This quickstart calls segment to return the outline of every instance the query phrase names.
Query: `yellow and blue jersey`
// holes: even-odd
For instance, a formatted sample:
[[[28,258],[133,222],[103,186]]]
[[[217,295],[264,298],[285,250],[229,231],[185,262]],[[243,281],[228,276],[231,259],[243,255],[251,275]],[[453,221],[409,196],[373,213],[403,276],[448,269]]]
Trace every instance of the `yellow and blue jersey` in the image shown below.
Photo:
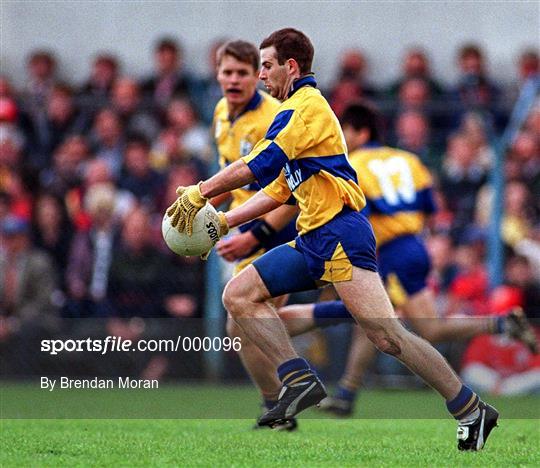
[[[296,226],[301,235],[318,228],[330,221],[346,207],[358,212],[365,207],[365,198],[357,182],[356,173],[349,163],[347,156],[347,150],[340,124],[328,103],[317,88],[313,76],[309,75],[296,81],[288,97],[280,106],[276,116],[264,137],[244,159],[267,195],[284,204],[293,195],[301,211]]]
[[[240,115],[233,120],[230,118],[226,99],[222,98],[216,106],[213,121],[214,135],[219,157],[219,161],[222,168],[249,154],[258,141],[263,138],[273,120],[281,103],[264,92],[257,90]],[[257,182],[232,191],[232,198],[231,209],[243,203],[253,196],[261,188]]]
[[[423,230],[426,216],[434,212],[435,208],[432,191],[432,181],[429,171],[414,154],[390,147],[377,145],[371,145],[351,152],[349,156],[350,162],[357,172],[359,183],[366,197],[366,207],[364,212],[370,219],[379,248],[383,245],[399,237],[418,234]]]

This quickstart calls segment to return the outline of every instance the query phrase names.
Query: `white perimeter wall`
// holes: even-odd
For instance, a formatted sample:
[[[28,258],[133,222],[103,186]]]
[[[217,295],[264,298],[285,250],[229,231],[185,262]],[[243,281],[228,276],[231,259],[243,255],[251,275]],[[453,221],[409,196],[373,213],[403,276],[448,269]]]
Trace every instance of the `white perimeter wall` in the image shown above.
[[[461,43],[471,40],[480,43],[488,52],[490,70],[496,78],[508,83],[515,78],[515,56],[525,47],[540,46],[540,1],[517,1],[490,2],[474,1],[448,2],[389,1],[296,2],[292,1],[242,2],[86,1],[48,1],[0,0],[0,17],[1,71],[17,83],[24,79],[24,61],[29,51],[40,46],[52,49],[59,55],[61,76],[75,83],[80,82],[88,72],[90,56],[100,51],[112,51],[121,58],[126,73],[142,76],[151,70],[152,44],[156,38],[167,33],[179,37],[185,46],[188,68],[199,73],[208,73],[207,49],[213,38],[223,36],[244,38],[259,43],[269,32],[282,27],[292,26],[303,30],[311,37],[316,49],[315,71],[320,82],[327,85],[340,51],[350,45],[362,47],[370,60],[370,79],[379,84],[390,82],[399,73],[399,59],[409,45],[422,44],[432,55],[435,75],[444,82],[452,82],[455,77],[455,50]]]

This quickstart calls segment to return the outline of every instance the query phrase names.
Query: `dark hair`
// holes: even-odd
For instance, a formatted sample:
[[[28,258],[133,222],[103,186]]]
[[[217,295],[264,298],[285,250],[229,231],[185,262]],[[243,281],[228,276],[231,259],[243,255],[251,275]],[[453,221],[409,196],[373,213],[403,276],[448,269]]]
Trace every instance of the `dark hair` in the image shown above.
[[[216,54],[218,66],[220,64],[224,56],[227,55],[231,56],[241,62],[251,65],[255,71],[259,69],[259,52],[254,44],[241,40],[234,40],[226,42],[218,48]]]
[[[469,43],[464,45],[459,49],[459,54],[458,52],[459,59],[463,59],[469,56],[474,56],[480,59],[484,58],[483,57],[483,53],[480,47],[476,44],[472,43]]]
[[[178,54],[182,52],[180,47],[178,43],[174,38],[170,37],[163,37],[157,41],[154,51],[158,52],[168,50]]]
[[[530,49],[526,49],[521,53],[520,58],[521,60],[528,59],[532,59],[538,61],[540,57],[538,53],[535,49],[531,48]]]
[[[278,63],[282,65],[290,58],[294,59],[298,64],[302,75],[310,73],[312,65],[314,53],[314,48],[310,40],[305,34],[298,30],[291,28],[285,28],[274,32],[262,41],[259,48],[262,49],[273,46],[276,50]]]
[[[56,67],[56,59],[54,53],[51,51],[43,49],[39,49],[31,52],[29,56],[27,61],[31,64],[39,60],[45,60],[50,67]]]
[[[107,53],[101,53],[94,58],[94,64],[101,63],[105,64],[115,70],[119,69],[118,68],[118,61],[115,56],[112,55]]]
[[[361,102],[357,102],[348,105],[342,114],[341,119],[341,126],[349,125],[354,128],[354,130],[359,131],[363,129],[368,129],[370,133],[370,137],[369,140],[375,142],[382,142],[382,126],[381,117],[377,110],[369,104]]]

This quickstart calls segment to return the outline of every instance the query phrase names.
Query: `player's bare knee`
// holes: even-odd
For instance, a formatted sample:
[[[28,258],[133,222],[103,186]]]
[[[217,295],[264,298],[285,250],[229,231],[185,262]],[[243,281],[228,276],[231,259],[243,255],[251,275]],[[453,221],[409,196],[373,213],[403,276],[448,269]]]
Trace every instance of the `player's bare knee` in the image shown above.
[[[237,316],[241,309],[240,305],[243,300],[237,280],[233,277],[227,284],[224,289],[222,297],[223,304],[225,308],[233,317]]]
[[[378,331],[374,332],[368,332],[367,335],[369,339],[373,342],[377,349],[386,354],[394,356],[399,356],[401,353],[401,341],[398,335],[390,334],[383,331]]]

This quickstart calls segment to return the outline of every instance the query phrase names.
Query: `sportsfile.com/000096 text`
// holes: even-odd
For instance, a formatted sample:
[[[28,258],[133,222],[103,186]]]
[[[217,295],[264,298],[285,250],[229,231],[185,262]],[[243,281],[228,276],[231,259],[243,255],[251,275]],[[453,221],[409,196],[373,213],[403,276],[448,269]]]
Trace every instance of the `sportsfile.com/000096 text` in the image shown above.
[[[110,352],[188,352],[193,351],[197,352],[202,351],[206,352],[213,351],[223,351],[227,352],[231,350],[240,351],[242,346],[241,338],[237,337],[232,338],[228,337],[191,337],[179,335],[176,339],[142,339],[135,342],[118,336],[108,336],[102,339],[94,339],[89,337],[84,339],[47,339],[41,340],[41,351],[52,355],[56,355],[62,352],[96,352],[102,354]]]

